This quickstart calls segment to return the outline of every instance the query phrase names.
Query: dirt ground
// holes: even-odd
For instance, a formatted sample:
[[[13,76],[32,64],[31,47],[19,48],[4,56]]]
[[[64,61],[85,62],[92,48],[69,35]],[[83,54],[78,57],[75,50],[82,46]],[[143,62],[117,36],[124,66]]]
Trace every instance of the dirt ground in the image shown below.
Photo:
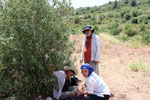
[[[102,40],[101,41],[101,57],[99,66],[100,70],[100,75],[107,84],[110,89],[112,94],[114,94],[114,98],[113,96],[110,100],[150,100],[150,75],[145,75],[141,72],[137,71],[132,71],[130,67],[129,68],[129,64],[135,60],[145,60],[150,61],[150,48],[143,48],[135,49],[127,47],[124,45],[119,44],[115,44]],[[80,69],[81,64],[80,63],[80,57],[82,42],[84,35],[78,34],[76,35],[71,35],[70,37],[71,41],[75,40],[77,42],[75,46],[76,50],[74,54],[73,53],[73,57],[76,57],[77,60],[75,64],[76,64],[77,67],[79,72],[78,75],[79,79],[84,80],[84,79],[81,74]]]

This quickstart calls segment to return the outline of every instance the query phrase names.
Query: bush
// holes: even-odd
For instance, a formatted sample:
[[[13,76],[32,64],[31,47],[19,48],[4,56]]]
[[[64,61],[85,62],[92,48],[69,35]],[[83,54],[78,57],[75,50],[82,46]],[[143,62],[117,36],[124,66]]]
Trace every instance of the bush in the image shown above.
[[[147,19],[150,20],[150,14],[148,14]]]
[[[116,13],[115,15],[114,13],[114,18],[119,18],[120,16],[120,14]]]
[[[127,34],[127,36],[134,36],[134,35],[138,34],[138,30],[137,29],[132,27],[132,25],[128,24],[125,26],[125,34]]]
[[[116,9],[118,6],[118,1],[116,0],[115,1],[113,4],[113,9]]]
[[[129,36],[133,36],[137,34],[137,31],[135,29],[129,28],[126,30],[125,29],[125,33]]]
[[[96,20],[96,15],[93,15],[91,19],[92,21]]]
[[[99,31],[102,32],[108,32],[108,31],[107,27],[102,25],[101,27],[100,25]]]
[[[149,45],[150,43],[150,30],[147,30],[143,32],[142,35],[142,40],[144,43]]]
[[[143,24],[148,24],[148,20],[146,16],[141,16],[143,17],[139,17],[138,20],[138,24],[145,23]]]
[[[119,39],[123,41],[123,42],[127,41],[129,37],[127,35],[123,34]]]
[[[138,19],[136,18],[132,18],[131,21],[132,24],[138,24]]]
[[[120,29],[116,27],[117,28],[114,28],[111,30],[110,31],[112,35],[119,35],[121,31]]]
[[[96,24],[94,27],[96,35],[97,34],[99,34],[99,28]]]
[[[123,17],[127,20],[130,20],[131,16],[130,14],[127,14]]]
[[[97,24],[102,24],[102,21],[98,20]]]
[[[99,16],[99,20],[103,21],[105,17],[106,16],[102,14],[102,15]]]
[[[136,0],[132,0],[131,2],[131,6],[134,7],[136,6]]]
[[[76,16],[74,19],[74,23],[77,24],[81,23],[81,22],[80,18]]]
[[[85,14],[84,19],[88,19],[88,15],[86,15]]]
[[[118,35],[121,31],[120,27],[119,29],[119,24],[115,22],[114,21],[112,25],[110,25],[109,30],[110,28],[110,33],[113,35]]]
[[[120,13],[121,17],[123,18],[126,14],[130,13],[130,9],[122,9]]]
[[[136,9],[134,9],[132,12],[132,16],[135,17],[139,16],[140,14],[141,16],[141,12],[140,12]]]
[[[130,64],[131,69],[134,71],[139,71],[143,72],[144,75],[150,75],[150,69],[149,71],[150,65],[149,67],[150,63],[148,60],[137,60],[133,62]]]
[[[68,3],[64,1],[60,2],[55,0],[55,2],[51,2],[51,6],[47,0],[9,0],[4,4],[3,2],[4,8],[0,10],[1,17],[2,19],[0,25],[1,36],[0,43],[0,98],[2,96],[13,97],[17,100],[33,100],[38,97],[44,95],[48,94],[52,94],[52,91],[57,82],[56,78],[52,75],[52,71],[49,67],[49,64],[54,64],[56,70],[62,69],[66,66],[72,65],[71,56],[73,49],[73,44],[69,42],[68,25],[66,20],[64,23],[64,17],[69,11],[68,7]],[[50,56],[47,60],[45,56],[46,54]]]
[[[145,24],[141,24],[139,25],[140,31],[145,31]]]
[[[127,4],[129,3],[129,0],[124,0],[124,3]]]
[[[88,16],[89,20],[91,17],[90,13]]]
[[[107,16],[108,18],[112,18],[113,17],[113,13],[108,13]]]

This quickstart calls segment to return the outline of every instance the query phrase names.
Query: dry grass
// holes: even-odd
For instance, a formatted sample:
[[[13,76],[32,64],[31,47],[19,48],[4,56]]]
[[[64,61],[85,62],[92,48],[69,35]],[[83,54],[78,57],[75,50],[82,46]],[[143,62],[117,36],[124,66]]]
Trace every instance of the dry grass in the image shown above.
[[[113,36],[110,35],[105,33],[100,33],[99,35],[101,39],[108,41],[112,43],[119,44],[121,44],[121,41],[120,41]]]
[[[150,59],[145,59],[147,60],[143,60],[133,61],[130,65],[131,69],[134,71],[140,71],[144,73],[144,75],[150,75]]]
[[[148,48],[149,46],[145,44],[141,43],[141,41],[137,40],[131,40],[127,42],[124,44],[128,47],[133,48]]]

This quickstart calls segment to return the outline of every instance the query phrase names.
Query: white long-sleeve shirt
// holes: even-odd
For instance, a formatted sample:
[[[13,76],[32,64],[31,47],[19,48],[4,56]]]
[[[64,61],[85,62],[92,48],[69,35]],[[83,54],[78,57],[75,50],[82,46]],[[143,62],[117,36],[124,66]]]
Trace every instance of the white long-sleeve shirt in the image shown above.
[[[95,34],[93,32],[92,36],[91,45],[91,61],[100,61],[100,41],[99,37]],[[84,49],[87,38],[86,35],[83,41],[82,49],[81,54],[81,60],[84,60]]]
[[[110,95],[110,91],[108,87],[104,81],[94,72],[92,72],[92,74],[88,77],[86,79],[86,84],[87,92],[93,94],[98,95],[96,96],[104,97],[104,95]]]
[[[59,98],[62,94],[62,90],[64,86],[65,82],[66,73],[64,71],[58,70],[60,71],[54,71],[54,75],[57,77],[58,81],[59,90],[57,92],[54,88],[53,94],[54,98],[57,98],[55,99],[59,100]]]

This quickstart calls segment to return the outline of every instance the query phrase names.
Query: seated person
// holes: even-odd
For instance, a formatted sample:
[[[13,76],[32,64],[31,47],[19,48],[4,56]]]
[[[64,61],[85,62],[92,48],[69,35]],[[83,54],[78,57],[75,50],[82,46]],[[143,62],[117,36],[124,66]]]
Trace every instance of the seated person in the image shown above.
[[[54,99],[61,100],[72,100],[72,99],[77,91],[78,80],[75,76],[77,75],[77,69],[74,67],[68,67],[67,69],[66,67],[64,71],[61,70],[57,71],[55,71],[53,72],[55,76],[56,76],[58,80],[58,85],[59,89],[57,92],[55,88],[53,94]],[[55,65],[50,65],[50,67],[52,67]]]
[[[110,91],[108,87],[104,81],[94,72],[93,73],[93,68],[88,64],[84,64],[81,66],[81,70],[83,75],[86,79],[86,83],[85,81],[86,86],[86,90],[80,90],[77,92],[78,98],[77,96],[76,100],[83,100],[84,97],[84,100],[109,100],[110,95]]]

